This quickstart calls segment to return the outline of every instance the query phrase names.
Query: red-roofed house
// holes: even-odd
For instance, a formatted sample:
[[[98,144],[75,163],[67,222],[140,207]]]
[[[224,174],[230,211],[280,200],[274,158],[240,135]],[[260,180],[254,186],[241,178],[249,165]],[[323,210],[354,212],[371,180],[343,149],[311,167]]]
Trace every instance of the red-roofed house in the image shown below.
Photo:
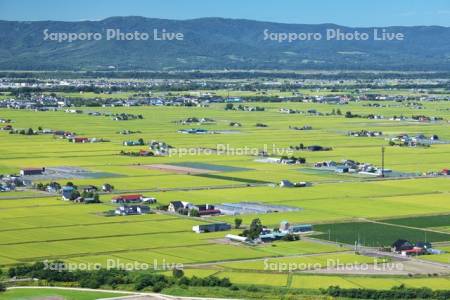
[[[71,141],[74,143],[85,143],[89,142],[89,139],[86,137],[74,137]]]

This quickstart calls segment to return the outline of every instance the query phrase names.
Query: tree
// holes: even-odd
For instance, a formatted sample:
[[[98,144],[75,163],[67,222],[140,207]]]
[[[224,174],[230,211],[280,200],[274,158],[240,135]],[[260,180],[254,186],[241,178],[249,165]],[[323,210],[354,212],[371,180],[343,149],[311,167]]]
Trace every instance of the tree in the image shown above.
[[[200,214],[198,210],[193,208],[189,210],[189,216],[194,217],[200,217]]]
[[[253,239],[251,240],[258,238],[263,228],[262,224],[259,218],[255,218],[257,219],[253,219],[249,228],[248,233],[248,238]]]
[[[141,138],[139,138],[138,141],[139,145],[144,145],[145,143],[143,139]]]
[[[232,110],[234,107],[235,106],[231,103],[227,103],[225,107],[225,110]]]
[[[153,285],[152,290],[153,292],[158,293],[162,291],[166,286],[167,285],[163,282],[157,281],[159,282],[157,282]]]
[[[236,230],[237,229],[239,229],[242,223],[242,219],[240,218],[235,218],[234,222]]]
[[[178,278],[180,278],[184,276],[184,271],[181,269],[174,268],[172,272],[173,277]]]
[[[2,283],[0,281],[0,292],[2,292],[6,291],[6,286]]]
[[[33,129],[31,128],[29,128],[27,132],[27,135],[33,135],[34,133]]]

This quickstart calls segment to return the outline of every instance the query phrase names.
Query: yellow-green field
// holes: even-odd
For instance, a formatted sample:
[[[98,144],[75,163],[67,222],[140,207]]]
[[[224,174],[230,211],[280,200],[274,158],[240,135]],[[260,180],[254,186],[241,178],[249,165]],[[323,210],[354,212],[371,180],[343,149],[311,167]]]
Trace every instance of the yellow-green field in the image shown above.
[[[109,117],[66,113],[0,109],[0,118],[12,119],[14,128],[43,128],[76,132],[80,136],[104,138],[111,142],[76,144],[48,135],[26,136],[0,131],[0,174],[18,173],[21,168],[73,166],[96,172],[108,173],[115,176],[89,179],[71,178],[57,181],[62,184],[71,181],[78,185],[111,183],[115,188],[114,194],[140,193],[157,198],[159,203],[166,204],[174,200],[188,201],[195,204],[251,201],[299,207],[300,211],[242,216],[244,227],[257,217],[271,229],[284,220],[294,223],[319,224],[450,213],[450,176],[383,180],[351,175],[312,171],[312,164],[317,161],[351,159],[380,166],[382,145],[386,146],[385,167],[396,171],[418,173],[441,170],[450,167],[450,144],[433,145],[429,148],[389,147],[385,137],[402,133],[436,135],[442,140],[450,140],[450,124],[446,121],[434,123],[400,122],[387,120],[392,116],[430,115],[450,119],[450,104],[446,102],[424,103],[425,108],[419,111],[388,102],[392,107],[365,107],[362,102],[343,105],[288,103],[252,103],[248,105],[266,107],[264,112],[224,111],[224,104],[214,104],[209,107],[138,107],[80,108],[84,111],[122,112],[143,115],[144,120],[114,121]],[[125,263],[134,261],[147,264],[182,263],[187,267],[186,274],[201,276],[216,275],[229,278],[233,283],[270,285],[314,289],[332,285],[386,289],[401,284],[414,287],[426,286],[437,290],[450,287],[448,276],[425,278],[292,274],[288,272],[274,273],[264,269],[264,259],[274,262],[314,263],[324,266],[327,259],[338,259],[352,264],[373,263],[373,257],[355,254],[350,246],[309,240],[254,246],[231,244],[224,242],[225,232],[198,234],[192,232],[192,226],[218,220],[233,223],[235,216],[221,216],[199,219],[164,213],[122,217],[105,217],[102,213],[115,208],[110,202],[112,194],[101,194],[101,204],[76,204],[62,201],[59,196],[33,190],[0,193],[0,267],[6,268],[19,263],[59,259],[72,263],[98,264],[106,266],[108,258]],[[247,148],[272,152],[297,144],[331,146],[333,151],[315,152],[295,151],[292,155],[306,157],[307,165],[286,165],[256,162],[252,153],[210,154],[180,154],[164,157],[131,157],[118,155],[121,150],[136,151],[146,147],[124,147],[122,141],[139,139],[164,141],[178,149],[219,148],[226,144],[229,150]],[[226,178],[210,178],[143,168],[141,165],[179,163],[181,162],[202,163],[223,166],[245,168],[247,170],[215,173]],[[348,119],[343,116],[315,116],[279,113],[280,107],[302,110],[314,109],[325,114],[337,109],[354,113],[385,115],[385,120]],[[277,183],[283,179],[313,182],[311,187],[292,189],[268,185],[246,186],[245,180]],[[176,130],[190,127],[214,130],[239,130],[237,134],[181,134]],[[385,138],[349,137],[345,132],[360,129],[383,131]],[[180,125],[173,122],[187,117],[212,118],[217,122],[211,125]],[[448,254],[426,256],[425,260],[449,264]],[[450,241],[449,224],[434,229]],[[311,125],[314,130],[304,131],[289,130],[289,126]],[[116,133],[124,129],[143,132],[138,134],[122,135]],[[241,122],[242,127],[230,127],[229,122]],[[267,128],[256,128],[255,123],[267,123]],[[99,95],[86,94],[82,96],[95,98]],[[231,233],[238,234],[241,230],[232,229]]]

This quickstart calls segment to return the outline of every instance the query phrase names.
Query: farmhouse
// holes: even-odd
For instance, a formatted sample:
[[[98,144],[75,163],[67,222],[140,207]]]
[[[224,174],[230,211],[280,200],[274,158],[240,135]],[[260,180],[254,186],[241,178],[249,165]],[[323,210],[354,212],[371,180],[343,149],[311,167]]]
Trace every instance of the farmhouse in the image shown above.
[[[279,186],[282,187],[290,188],[291,187],[304,187],[311,186],[311,183],[307,182],[299,182],[293,183],[288,180],[281,180]]]
[[[150,209],[148,206],[136,205],[127,206],[129,205],[124,205],[115,209],[115,214],[118,215],[135,215],[146,214],[150,213]]]
[[[348,134],[349,136],[360,137],[372,137],[381,136],[383,133],[380,131],[369,131],[362,129],[364,130],[356,131],[349,131]]]
[[[168,206],[168,211],[171,212],[175,213],[177,212],[181,209],[185,208],[182,201],[171,201]]]
[[[123,144],[125,146],[140,146],[144,145],[144,142],[142,141],[124,141]]]
[[[84,186],[80,186],[79,189],[86,193],[95,193],[99,190],[98,189],[96,186],[90,185],[86,185]]]
[[[20,175],[24,176],[37,175],[41,175],[45,172],[45,168],[27,168],[20,170]]]
[[[72,197],[74,193],[76,190],[73,186],[65,186],[61,188],[62,195],[62,199],[67,201],[72,200]]]
[[[69,142],[78,143],[88,143],[89,141],[90,140],[86,137],[72,137],[74,138],[69,138]]]
[[[289,235],[294,235],[294,236],[313,231],[312,230],[312,225],[308,224],[300,224],[292,225],[286,221],[282,221],[278,229],[273,230],[266,228],[263,229],[259,237],[260,240],[264,242],[269,242],[281,239]],[[295,239],[299,239],[296,236]]]
[[[288,180],[281,180],[279,186],[282,187],[294,187],[294,184]]]
[[[197,233],[204,233],[209,232],[224,231],[229,230],[231,229],[231,225],[226,223],[213,223],[211,224],[207,224],[197,225],[192,227],[192,230]]]
[[[137,203],[142,202],[143,196],[142,194],[132,194],[128,195],[121,195],[114,197],[113,198],[111,201],[113,203]]]
[[[144,197],[146,198],[142,198],[142,202],[144,203],[153,204],[157,202],[157,199],[153,197]]]
[[[106,183],[102,185],[102,191],[105,192],[113,192],[111,191],[115,188],[110,184]]]
[[[197,212],[198,212],[198,216],[217,215],[221,213],[221,211],[217,209],[212,205],[208,204],[194,205],[191,203],[183,201],[173,201],[169,203],[168,210],[169,212],[186,214],[191,215],[192,211]]]
[[[418,242],[414,244],[406,240],[400,239],[396,241],[395,241],[392,246],[392,251],[400,254],[403,256],[419,255],[430,254],[441,254],[445,252],[438,249],[434,249],[431,243],[427,242]]]
[[[169,154],[170,149],[174,148],[173,147],[173,146],[161,141],[152,140],[149,144],[149,148],[153,151],[155,155],[160,156],[164,156]]]
[[[190,134],[202,134],[211,133],[208,130],[199,128],[192,128],[190,129],[184,129],[178,130],[179,133]]]
[[[59,183],[55,182],[52,182],[48,184],[46,188],[46,191],[50,193],[58,193],[61,189],[61,187]]]
[[[200,205],[195,205],[191,207],[190,208],[190,209],[197,210],[200,216],[213,215],[217,215],[221,213],[221,211],[217,209],[212,205],[208,204],[204,204]]]

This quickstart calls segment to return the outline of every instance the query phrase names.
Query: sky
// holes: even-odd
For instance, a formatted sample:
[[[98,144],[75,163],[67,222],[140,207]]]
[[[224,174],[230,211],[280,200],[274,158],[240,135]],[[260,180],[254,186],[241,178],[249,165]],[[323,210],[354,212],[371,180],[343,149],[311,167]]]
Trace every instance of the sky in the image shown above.
[[[397,25],[401,26],[428,25],[450,26],[450,0],[283,0],[0,0],[0,20],[34,21],[39,20],[77,21],[84,20],[99,20],[113,16],[139,16],[168,19],[189,19],[207,17],[218,17],[267,21],[286,23],[309,24],[332,23],[349,26],[359,26],[364,27]]]

